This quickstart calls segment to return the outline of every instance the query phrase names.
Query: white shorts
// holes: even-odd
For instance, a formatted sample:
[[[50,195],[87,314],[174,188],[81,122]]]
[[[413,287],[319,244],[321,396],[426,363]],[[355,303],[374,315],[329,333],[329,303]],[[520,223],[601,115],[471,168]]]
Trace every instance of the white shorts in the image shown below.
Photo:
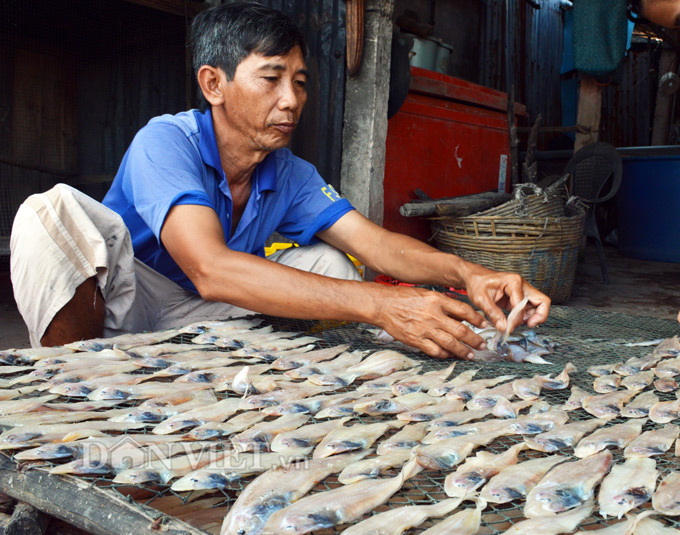
[[[32,346],[36,347],[56,313],[67,304],[84,281],[96,275],[106,306],[104,337],[110,337],[120,334],[167,329],[207,319],[222,319],[252,313],[247,310],[225,303],[206,301],[135,259],[129,233],[121,217],[98,202],[70,186],[59,184],[47,192],[30,196],[20,207],[14,220],[10,242],[10,267],[15,300],[28,329]],[[352,280],[361,280],[359,273],[345,254],[324,243],[310,246],[289,248],[274,253],[269,259],[291,267],[331,277]]]

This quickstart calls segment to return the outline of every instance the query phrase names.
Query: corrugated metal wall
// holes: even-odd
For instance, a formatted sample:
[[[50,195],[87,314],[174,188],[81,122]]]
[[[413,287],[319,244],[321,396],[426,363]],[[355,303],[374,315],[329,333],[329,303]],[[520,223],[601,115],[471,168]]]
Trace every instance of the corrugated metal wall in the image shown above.
[[[562,51],[562,35],[563,19],[558,0],[540,0],[541,9],[534,9],[524,0],[482,0],[483,5],[482,16],[480,84],[507,92],[514,84],[516,100],[526,104],[532,123],[539,112],[543,117],[542,125],[560,125],[560,91],[559,82]]]
[[[309,49],[307,61],[311,76],[308,92],[309,98],[299,126],[294,135],[291,148],[295,154],[307,160],[315,165],[322,177],[339,190],[342,147],[342,126],[344,105],[345,51],[345,0],[265,0],[261,3],[282,11],[292,17],[299,25],[305,34]]]

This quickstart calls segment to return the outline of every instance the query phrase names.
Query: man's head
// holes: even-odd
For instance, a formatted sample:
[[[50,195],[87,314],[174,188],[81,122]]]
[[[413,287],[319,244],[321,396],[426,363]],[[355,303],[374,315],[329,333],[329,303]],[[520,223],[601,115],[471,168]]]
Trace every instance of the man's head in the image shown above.
[[[207,10],[197,16],[192,27],[192,37],[194,49],[194,67],[202,95],[211,107],[213,122],[218,140],[245,159],[248,154],[260,153],[258,157],[287,145],[299,119],[307,98],[306,86],[309,73],[305,61],[306,47],[303,35],[291,19],[278,11],[253,3],[245,2],[224,5]]]
[[[629,0],[629,6],[630,10],[638,15],[651,22],[667,28],[675,29],[680,28],[680,0]]]
[[[300,47],[303,58],[307,55],[307,48],[304,36],[293,20],[281,12],[253,2],[237,2],[218,6],[204,11],[195,17],[191,29],[191,40],[193,52],[193,68],[196,75],[201,66],[208,65],[222,69],[226,74],[229,80],[233,79],[238,64],[253,52],[266,56],[279,56],[287,54],[296,46]]]

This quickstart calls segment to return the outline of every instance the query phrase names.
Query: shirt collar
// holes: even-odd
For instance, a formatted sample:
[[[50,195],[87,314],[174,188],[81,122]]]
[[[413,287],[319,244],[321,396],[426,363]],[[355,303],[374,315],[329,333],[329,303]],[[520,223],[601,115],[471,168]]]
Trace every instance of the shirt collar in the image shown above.
[[[203,114],[199,110],[194,111],[200,134],[199,139],[199,148],[203,162],[217,170],[220,176],[224,176],[214,131],[211,110],[209,107]],[[269,153],[265,158],[257,167],[254,176],[254,184],[257,191],[262,192],[267,190],[276,191],[276,159],[273,153]]]

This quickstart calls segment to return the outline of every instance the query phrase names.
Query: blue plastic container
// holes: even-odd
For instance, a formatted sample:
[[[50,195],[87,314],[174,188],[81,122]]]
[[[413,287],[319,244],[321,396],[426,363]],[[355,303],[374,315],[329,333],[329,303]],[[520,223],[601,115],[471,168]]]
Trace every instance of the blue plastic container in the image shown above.
[[[618,246],[622,254],[635,258],[654,261],[680,262],[680,155],[677,147],[646,147],[642,148],[618,149],[623,158],[623,175],[621,187],[617,195]]]

